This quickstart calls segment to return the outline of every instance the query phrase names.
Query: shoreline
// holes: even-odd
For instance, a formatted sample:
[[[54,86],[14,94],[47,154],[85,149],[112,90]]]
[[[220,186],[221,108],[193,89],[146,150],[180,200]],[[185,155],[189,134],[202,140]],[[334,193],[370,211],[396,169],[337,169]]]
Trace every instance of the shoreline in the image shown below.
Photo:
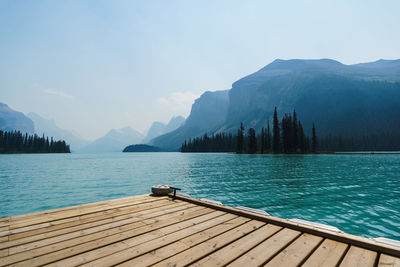
[[[360,151],[358,152],[343,152],[323,151],[319,151],[321,152],[311,153],[272,153],[274,152],[260,153],[258,152],[253,154],[245,153],[227,152],[230,153],[234,154],[253,155],[400,155],[400,151],[389,152],[391,151],[386,151],[378,152],[380,151],[370,152],[371,151],[365,152]],[[201,152],[204,153],[208,153],[206,152]],[[212,152],[215,153],[219,153],[217,152]],[[223,153],[227,153],[225,152],[220,152]]]

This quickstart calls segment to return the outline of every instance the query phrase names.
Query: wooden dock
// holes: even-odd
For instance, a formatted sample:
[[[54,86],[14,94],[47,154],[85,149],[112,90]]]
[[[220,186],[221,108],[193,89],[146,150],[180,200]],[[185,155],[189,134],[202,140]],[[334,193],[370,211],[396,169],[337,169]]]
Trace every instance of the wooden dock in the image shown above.
[[[113,265],[126,266],[226,266],[312,266],[400,266],[400,248],[371,240],[343,233],[338,233],[252,212],[198,200],[180,195],[174,201],[170,196],[158,197],[143,195],[29,214],[0,219],[0,266],[78,266],[109,266]]]

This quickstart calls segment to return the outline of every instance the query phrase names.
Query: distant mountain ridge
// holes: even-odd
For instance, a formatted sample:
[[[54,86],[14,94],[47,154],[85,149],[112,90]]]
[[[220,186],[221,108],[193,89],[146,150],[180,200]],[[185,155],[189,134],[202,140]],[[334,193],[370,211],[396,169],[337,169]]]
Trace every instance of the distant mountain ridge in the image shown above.
[[[89,141],[82,138],[78,136],[71,131],[66,130],[59,128],[56,124],[54,120],[48,120],[33,112],[31,112],[26,115],[34,122],[34,132],[40,136],[43,135],[55,138],[57,140],[65,140],[69,144],[72,151],[78,150],[89,144]]]
[[[9,131],[13,131],[15,130],[23,132],[21,133],[26,133],[33,134],[34,132],[34,124],[32,120],[26,116],[21,112],[12,109],[7,105],[3,103],[0,103],[0,130]]]
[[[143,140],[144,136],[139,132],[135,130],[130,127],[126,127],[119,129],[113,129],[109,131],[106,135],[102,137],[97,139],[88,145],[78,151],[81,152],[88,152],[92,153],[99,152],[120,152],[127,146],[133,144],[139,144]]]
[[[139,144],[150,141],[151,139],[174,130],[180,126],[185,122],[185,118],[181,116],[172,117],[168,124],[164,124],[159,122],[154,122],[146,137],[139,132],[129,127],[125,127],[117,130],[115,129],[110,130],[106,135],[91,142],[82,138],[71,131],[59,128],[54,120],[46,119],[35,113],[31,112],[26,115],[21,112],[13,110],[3,103],[0,103],[0,130],[9,131],[20,131],[23,133],[36,134],[40,136],[52,137],[56,140],[64,140],[71,148],[72,152],[119,152],[129,145]]]
[[[277,59],[258,71],[234,82],[230,90],[204,93],[193,105],[190,115],[184,125],[171,133],[161,136],[152,140],[151,144],[164,148],[177,149],[186,139],[202,135],[206,132],[210,134],[220,132],[236,132],[240,123],[243,122],[246,128],[253,127],[257,130],[266,125],[268,118],[271,122],[274,107],[277,106],[280,116],[296,109],[306,131],[310,131],[313,121],[317,126],[319,135],[334,134],[358,135],[377,132],[400,132],[400,124],[398,119],[400,115],[400,60],[379,60],[374,62],[346,65],[332,59],[306,60],[297,59],[289,60]]]
[[[181,116],[173,116],[167,125],[161,122],[153,122],[146,136],[141,142],[145,144],[149,142],[153,139],[159,136],[170,132],[176,129],[182,125],[185,121],[185,118]]]

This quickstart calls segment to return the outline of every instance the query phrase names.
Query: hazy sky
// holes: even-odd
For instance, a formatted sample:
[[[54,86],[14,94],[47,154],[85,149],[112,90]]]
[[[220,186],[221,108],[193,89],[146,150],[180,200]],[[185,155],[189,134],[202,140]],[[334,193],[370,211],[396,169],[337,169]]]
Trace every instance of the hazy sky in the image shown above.
[[[192,102],[204,91],[229,89],[234,81],[261,68],[277,58],[285,59],[298,58],[332,58],[346,64],[400,58],[400,1],[345,0],[341,1],[204,1],[171,1],[112,1],[86,0],[72,1],[46,1],[0,0],[0,100],[13,108],[26,113],[33,111],[46,118],[54,118],[59,126],[66,129],[74,130],[86,138],[93,139],[103,135],[112,128],[130,126],[144,133],[153,121],[167,122],[173,115],[188,116]]]

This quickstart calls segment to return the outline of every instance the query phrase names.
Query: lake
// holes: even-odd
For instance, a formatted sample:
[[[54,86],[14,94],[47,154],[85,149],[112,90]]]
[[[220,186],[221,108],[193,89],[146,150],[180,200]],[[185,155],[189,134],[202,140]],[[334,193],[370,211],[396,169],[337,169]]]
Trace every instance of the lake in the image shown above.
[[[228,206],[246,206],[264,210],[274,216],[285,218],[298,218],[333,225],[348,233],[369,237],[381,236],[400,240],[400,155],[246,155],[203,153],[127,153],[73,154],[34,154],[0,155],[0,217],[4,217],[110,199],[149,193],[153,184],[168,184],[182,188],[182,192],[196,198],[206,198],[219,201]]]

